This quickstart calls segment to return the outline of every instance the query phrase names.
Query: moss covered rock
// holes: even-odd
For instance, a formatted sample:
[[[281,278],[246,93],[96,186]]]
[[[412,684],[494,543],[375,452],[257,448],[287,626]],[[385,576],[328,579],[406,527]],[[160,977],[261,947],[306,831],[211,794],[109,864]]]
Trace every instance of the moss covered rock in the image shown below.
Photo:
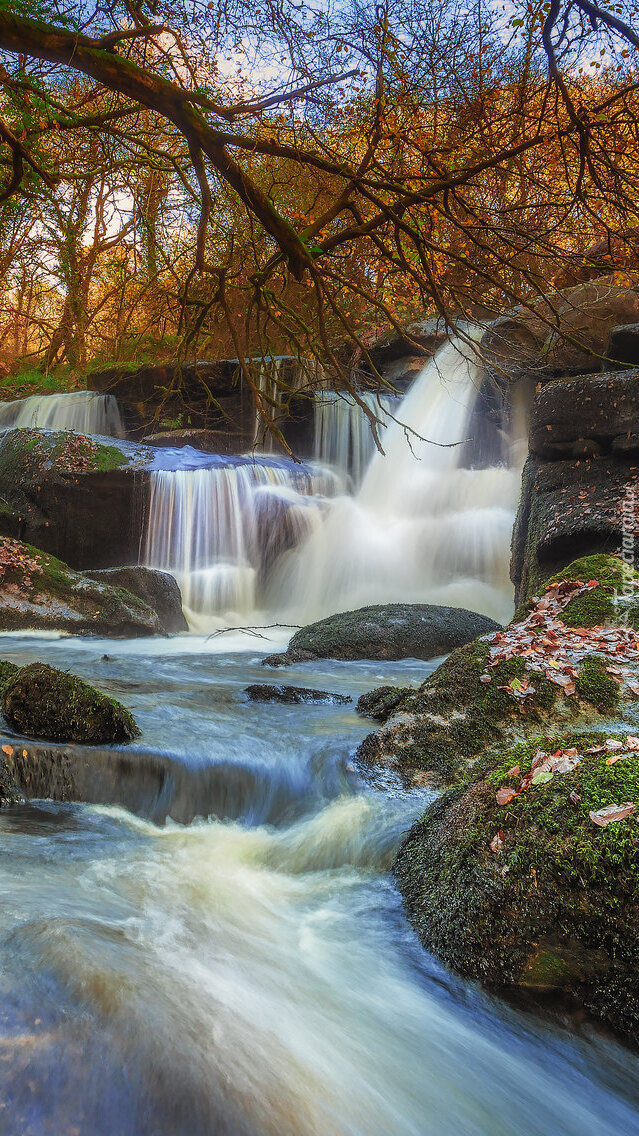
[[[488,617],[463,609],[423,604],[388,604],[369,606],[353,611],[339,613],[302,628],[294,634],[285,653],[269,656],[264,660],[264,665],[281,665],[318,658],[328,658],[348,660],[367,659],[395,660],[408,657],[430,660],[500,626]]]
[[[96,581],[74,571],[61,561],[31,546],[8,537],[0,537],[0,630],[29,629],[57,630],[78,634],[94,634],[113,637],[137,637],[163,633],[163,629],[155,612],[136,596],[122,588]]]
[[[4,682],[1,693],[2,712],[8,724],[20,735],[51,741],[91,744],[126,742],[138,736],[140,732],[130,712],[117,701],[101,693],[74,675],[62,672],[42,663],[34,663],[19,669]]]
[[[632,656],[631,641],[639,645],[634,629],[638,610],[634,597],[639,595],[639,576],[618,557],[599,555],[578,559],[546,583],[537,601],[529,601],[520,608],[505,634],[495,633],[453,651],[449,657],[417,690],[380,689],[360,698],[359,709],[385,724],[363,741],[357,753],[362,762],[389,766],[408,783],[428,777],[438,785],[450,785],[469,776],[478,760],[507,743],[521,741],[544,728],[588,727],[619,708],[634,706],[635,696],[617,671],[626,646],[630,652],[629,671],[639,672],[639,652]],[[607,634],[620,622],[623,628],[619,635]],[[558,597],[556,584],[563,585]]]
[[[396,873],[407,911],[425,946],[461,973],[496,987],[559,991],[572,997],[636,1044],[639,1040],[639,833],[639,753],[626,747],[627,735],[571,733],[543,735],[516,746],[504,746],[470,783],[452,790],[433,804],[408,835],[397,857]],[[565,770],[530,780],[531,767],[540,750],[549,753],[567,750],[578,755],[563,763]],[[602,827],[591,818],[609,805],[637,804],[629,814]],[[606,740],[619,737],[622,750],[606,747]]]

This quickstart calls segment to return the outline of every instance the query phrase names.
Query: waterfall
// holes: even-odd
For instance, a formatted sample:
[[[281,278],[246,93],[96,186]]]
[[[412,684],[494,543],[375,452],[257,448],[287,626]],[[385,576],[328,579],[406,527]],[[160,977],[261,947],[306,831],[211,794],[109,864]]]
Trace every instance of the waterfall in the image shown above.
[[[292,623],[308,622],[332,613],[384,602],[427,602],[467,607],[505,621],[512,609],[512,591],[509,579],[510,539],[520,484],[520,470],[503,466],[473,470],[460,467],[460,459],[481,377],[472,347],[457,339],[445,344],[424,368],[384,432],[384,454],[375,451],[355,497],[339,496],[330,504],[304,544],[283,556],[270,582],[268,606]]]
[[[73,392],[31,396],[25,399],[0,404],[0,430],[19,427],[44,428],[52,430],[68,430],[80,433],[124,437],[125,433],[116,399],[112,396],[89,391]]]
[[[359,485],[375,450],[375,445],[369,418],[352,395],[331,391],[317,391],[314,397],[314,458],[321,463],[335,467],[351,477],[355,486]],[[372,392],[362,392],[359,397],[377,418],[389,424],[388,414],[394,415],[401,401],[400,397]],[[384,436],[385,426],[378,427],[380,437]]]
[[[172,572],[180,583],[186,615],[192,628],[206,631],[219,624],[219,617],[234,623],[255,622],[255,613],[260,607],[264,582],[271,566],[286,549],[301,544],[318,521],[327,495],[335,493],[341,486],[334,474],[311,467],[297,467],[292,463],[246,462],[242,464],[190,470],[153,471],[143,562],[147,565]]]

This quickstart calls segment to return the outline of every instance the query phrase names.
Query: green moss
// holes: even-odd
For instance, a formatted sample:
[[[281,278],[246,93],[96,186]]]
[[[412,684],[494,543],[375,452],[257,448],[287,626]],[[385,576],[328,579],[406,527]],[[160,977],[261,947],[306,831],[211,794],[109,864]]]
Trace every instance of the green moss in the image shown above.
[[[607,752],[587,755],[585,750],[603,742],[608,734],[573,734],[541,736],[501,751],[499,765],[487,776],[452,792],[432,806],[410,833],[398,857],[396,872],[409,914],[425,944],[461,972],[497,985],[557,985],[578,997],[589,1009],[635,1040],[639,1039],[639,875],[637,868],[639,829],[635,815],[602,828],[593,823],[588,813],[612,804],[639,800],[639,754],[606,765]],[[530,787],[505,806],[496,804],[496,790],[504,784],[517,790],[538,748],[546,752],[574,746],[584,758],[571,774],[555,774],[548,782]],[[504,834],[501,850],[491,851],[491,842],[499,831]],[[508,772],[519,765],[519,772],[508,779]]]
[[[561,618],[566,625],[572,627],[589,627],[625,623],[638,626],[639,607],[628,600],[615,603],[615,595],[639,584],[639,575],[618,557],[600,554],[579,558],[547,581],[547,585],[566,580],[588,582],[596,579],[599,583],[598,587],[571,600],[562,613]]]
[[[91,744],[126,741],[139,736],[140,732],[130,712],[116,700],[98,691],[77,677],[57,670],[45,664],[35,663],[18,670],[4,685],[2,692],[2,705],[5,719],[17,732],[27,736],[51,741]]]
[[[578,697],[588,700],[601,714],[611,712],[618,706],[620,691],[620,686],[606,670],[608,660],[600,656],[589,656],[580,665],[576,685]]]

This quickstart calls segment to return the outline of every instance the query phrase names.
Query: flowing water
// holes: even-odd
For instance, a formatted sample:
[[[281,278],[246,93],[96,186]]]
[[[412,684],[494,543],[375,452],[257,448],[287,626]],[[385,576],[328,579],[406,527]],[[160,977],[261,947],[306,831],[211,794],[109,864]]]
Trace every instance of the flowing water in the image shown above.
[[[145,563],[174,572],[183,586],[190,625],[200,631],[226,624],[307,623],[327,615],[373,603],[428,602],[469,608],[506,621],[512,610],[512,589],[509,579],[510,539],[519,489],[520,469],[516,463],[479,469],[464,468],[463,457],[481,378],[471,345],[458,340],[446,344],[426,366],[380,435],[384,452],[374,451],[357,491],[349,494],[339,477],[364,449],[362,415],[346,400],[321,394],[316,443],[319,457],[333,456],[335,473],[320,466],[306,473],[298,466],[275,472],[256,457],[253,472],[155,473],[147,533]]]
[[[22,400],[0,403],[0,430],[15,428],[40,428],[54,430],[67,430],[81,433],[120,437],[125,436],[117,401],[113,396],[87,391],[32,396]]]
[[[46,653],[50,662],[82,674],[126,701],[143,727],[139,753],[170,755],[192,778],[196,795],[202,772],[217,767],[234,792],[219,797],[214,814],[187,826],[162,826],[118,808],[36,802],[0,813],[0,1017],[0,1131],[6,1136],[392,1136],[636,1136],[639,1132],[639,1059],[613,1042],[519,1014],[451,976],[420,948],[405,922],[389,871],[400,836],[424,806],[424,795],[380,792],[359,778],[351,754],[368,727],[348,706],[249,705],[241,692],[248,682],[267,679],[256,651],[219,653],[220,639],[117,643],[12,637],[6,638],[7,656],[23,662]],[[379,681],[419,682],[430,664],[323,663],[287,672],[287,680],[356,696]]]
[[[375,443],[371,427],[371,420],[352,395],[333,391],[317,391],[314,397],[314,458],[321,463],[334,467],[351,477],[354,485],[359,486],[375,450]],[[381,393],[363,392],[358,396],[378,422],[378,432],[383,442],[385,430],[401,404],[401,397]]]

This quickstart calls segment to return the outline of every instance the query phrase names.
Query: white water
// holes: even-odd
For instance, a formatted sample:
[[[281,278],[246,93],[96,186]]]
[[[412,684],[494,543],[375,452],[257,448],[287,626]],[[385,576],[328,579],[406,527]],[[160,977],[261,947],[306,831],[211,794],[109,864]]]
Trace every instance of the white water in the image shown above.
[[[510,539],[519,489],[520,469],[501,467],[474,470],[460,468],[459,461],[481,377],[471,349],[458,340],[445,345],[423,369],[382,437],[385,454],[375,452],[356,497],[344,496],[333,501],[305,545],[286,554],[271,580],[267,606],[285,615],[287,621],[301,623],[372,603],[397,602],[429,602],[469,608],[504,621],[513,609],[509,576]]]
[[[80,433],[119,437],[124,437],[125,433],[116,399],[112,396],[88,391],[73,392],[31,396],[25,399],[0,404],[0,430],[15,428],[44,428],[52,430],[67,430]]]
[[[152,473],[144,564],[173,572],[180,584],[185,612],[192,629],[211,630],[218,626],[216,615],[221,614],[231,623],[249,623],[257,610],[264,573],[285,547],[301,543],[317,520],[317,511],[326,494],[334,493],[339,483],[331,472],[298,469],[292,465],[269,465],[256,462],[237,466],[175,471],[157,471]]]
[[[369,418],[352,395],[331,391],[317,391],[314,396],[314,458],[321,463],[335,467],[344,473],[350,475],[355,486],[359,485],[375,451],[375,444]],[[400,397],[363,391],[359,397],[381,423],[386,424],[390,421],[388,413],[395,414],[400,402]],[[378,432],[383,443],[385,425],[379,425]]]
[[[370,727],[350,706],[266,706],[246,702],[242,689],[263,678],[259,657],[182,655],[173,639],[162,654],[144,655],[144,643],[111,642],[106,648],[87,640],[60,640],[48,660],[73,671],[127,702],[144,732],[129,756],[168,755],[201,802],[203,783],[216,786],[208,819],[162,827],[118,808],[45,803],[0,812],[0,1128],[3,1136],[404,1136],[639,1136],[638,1056],[603,1038],[571,1032],[514,1011],[451,976],[419,946],[403,917],[389,872],[397,844],[425,803],[425,794],[377,793],[358,780],[349,755]],[[357,696],[381,680],[401,684],[423,680],[428,663],[350,663],[321,662],[289,672],[290,681]],[[12,639],[9,657],[22,664],[42,657],[42,642]]]
[[[307,623],[327,615],[373,603],[424,602],[469,608],[505,622],[512,612],[512,590],[509,579],[510,540],[521,475],[518,465],[472,470],[459,466],[480,381],[472,347],[458,340],[445,345],[428,363],[382,433],[383,453],[374,451],[355,497],[344,492],[335,477],[291,466],[254,463],[243,467],[154,473],[144,563],[173,572],[182,586],[187,617],[194,630],[210,630],[224,620],[229,624]],[[333,416],[331,434],[318,425],[318,446],[330,450],[342,471],[364,447],[361,419],[345,404],[343,417]]]

